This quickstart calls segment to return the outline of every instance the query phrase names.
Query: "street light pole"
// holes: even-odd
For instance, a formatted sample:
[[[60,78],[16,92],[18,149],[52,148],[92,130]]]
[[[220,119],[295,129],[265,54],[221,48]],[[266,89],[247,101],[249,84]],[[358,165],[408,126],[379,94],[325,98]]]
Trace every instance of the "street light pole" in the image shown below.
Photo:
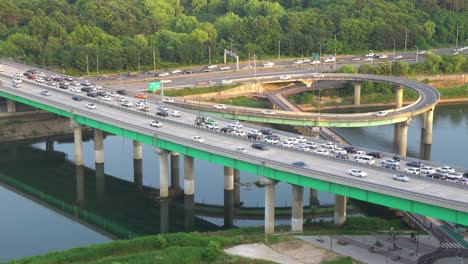
[[[281,43],[279,39],[278,44],[278,59],[281,59],[281,44],[280,46]]]
[[[407,50],[407,42],[408,32],[410,32],[410,30],[406,29],[405,32],[405,53]]]
[[[395,38],[391,38],[393,39],[393,61],[395,61],[395,54],[396,56],[395,51],[395,43],[396,39]]]
[[[458,43],[459,29],[460,27],[463,28],[463,26],[457,26],[456,37],[456,49],[458,49]]]
[[[416,58],[415,59],[417,64],[418,60],[418,52],[419,54],[418,50],[418,46],[417,45],[415,46],[417,50],[416,54]]]
[[[253,57],[254,63],[254,74],[255,82],[257,82],[257,78],[256,67],[256,55],[255,52]]]
[[[336,70],[336,63],[337,57],[336,59],[337,53],[337,46],[336,48],[337,44],[337,37],[336,39],[337,34],[335,32],[334,36],[335,44],[334,42],[335,47],[334,52],[334,59],[335,57],[334,64],[334,70]]]

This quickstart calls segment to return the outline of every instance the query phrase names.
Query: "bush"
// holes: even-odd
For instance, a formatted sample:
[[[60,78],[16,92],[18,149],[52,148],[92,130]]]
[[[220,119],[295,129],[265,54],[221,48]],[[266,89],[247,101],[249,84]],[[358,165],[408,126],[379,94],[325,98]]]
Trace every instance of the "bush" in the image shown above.
[[[216,242],[212,240],[210,240],[208,245],[202,254],[204,260],[205,260],[210,263],[214,262],[217,258],[221,256],[223,253],[221,246]]]

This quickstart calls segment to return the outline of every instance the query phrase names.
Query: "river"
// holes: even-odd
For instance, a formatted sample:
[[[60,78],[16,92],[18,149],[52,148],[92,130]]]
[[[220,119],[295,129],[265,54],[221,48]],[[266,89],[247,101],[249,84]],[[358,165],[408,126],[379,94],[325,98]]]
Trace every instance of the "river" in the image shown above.
[[[24,192],[12,191],[4,184],[0,185],[0,193],[2,217],[0,219],[0,262],[84,245],[111,241],[110,232],[104,232],[100,229],[96,230],[77,220],[76,215],[98,215],[93,218],[96,222],[109,220],[122,230],[132,230],[139,234],[156,233],[163,231],[163,206],[149,198],[150,189],[132,189],[134,177],[132,153],[132,141],[118,136],[106,136],[105,141],[105,158],[104,173],[114,177],[107,177],[104,184],[100,184],[95,169],[92,140],[85,141],[83,146],[85,170],[80,179],[74,171],[74,147],[71,139],[54,141],[54,151],[66,153],[63,157],[46,153],[46,141],[29,144],[14,144],[16,156],[6,151],[0,152],[1,160],[7,160],[0,169],[0,176],[21,181],[40,194],[49,187],[54,201],[72,206],[72,211],[64,212],[25,197]],[[434,117],[433,143],[431,154],[432,160],[462,167],[468,167],[467,158],[463,151],[468,148],[468,105],[437,106]],[[195,175],[196,181],[194,203],[199,207],[206,205],[222,207],[224,194],[223,185],[223,167],[205,161],[195,160]],[[336,129],[345,137],[356,145],[391,152],[397,152],[393,142],[393,125],[379,127]],[[241,185],[240,190],[242,207],[262,207],[264,200],[264,190],[254,184],[258,177],[241,171]],[[143,146],[143,185],[158,188],[158,159],[151,146]],[[198,215],[192,222],[189,230],[214,230],[223,226],[226,216],[222,214],[213,216],[208,214]],[[419,157],[421,119],[416,117],[408,132],[408,156]],[[277,207],[287,207],[291,205],[291,188],[288,184],[278,183],[275,200]],[[174,201],[170,203],[169,220],[179,219],[183,213],[184,201]],[[263,222],[262,218],[245,219],[236,217],[233,221],[234,226],[261,226]],[[321,205],[334,203],[334,196],[326,193],[319,192],[318,197]],[[187,227],[187,223],[171,223],[167,231],[184,231]],[[78,179],[82,180],[84,190],[81,199],[77,193]],[[289,218],[276,220],[276,224],[289,224]],[[304,199],[305,205],[309,204],[309,192],[305,191]],[[99,186],[105,186],[105,191],[100,190]],[[181,172],[183,172],[183,162],[181,162]]]

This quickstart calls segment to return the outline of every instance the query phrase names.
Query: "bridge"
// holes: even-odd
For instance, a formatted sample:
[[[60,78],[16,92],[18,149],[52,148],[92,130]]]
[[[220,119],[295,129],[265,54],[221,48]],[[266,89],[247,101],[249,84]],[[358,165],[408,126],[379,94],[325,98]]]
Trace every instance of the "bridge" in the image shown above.
[[[184,194],[193,196],[195,183],[193,167],[193,158],[210,161],[224,166],[225,190],[233,190],[235,176],[241,169],[257,175],[265,181],[265,233],[274,233],[274,210],[275,182],[280,181],[290,183],[292,187],[293,202],[292,211],[292,231],[302,231],[303,217],[303,188],[306,187],[336,194],[335,219],[336,224],[343,224],[346,218],[346,196],[361,200],[424,215],[430,216],[461,224],[468,225],[468,194],[465,186],[443,181],[433,180],[423,177],[409,175],[411,182],[396,182],[391,178],[395,172],[377,167],[360,164],[354,162],[271,145],[268,151],[249,149],[252,142],[246,139],[209,130],[192,125],[198,113],[194,111],[172,108],[183,111],[182,118],[160,118],[152,114],[121,107],[117,102],[105,102],[89,98],[85,100],[96,102],[98,108],[93,110],[85,107],[84,103],[72,101],[70,92],[53,88],[51,97],[39,95],[45,86],[27,81],[20,89],[10,87],[11,77],[2,74],[1,80],[5,83],[0,88],[0,96],[70,118],[73,125],[76,156],[75,163],[78,167],[83,165],[83,159],[81,130],[83,125],[94,128],[95,162],[101,165],[104,161],[103,131],[129,138],[134,140],[134,160],[142,160],[142,143],[156,146],[155,150],[159,155],[159,167],[160,197],[168,197],[169,153],[172,158],[184,154]],[[365,170],[369,176],[365,178],[355,178],[346,173],[351,167]],[[160,128],[149,127],[149,119],[159,119],[164,125]],[[190,139],[194,136],[200,136],[206,140],[203,144]],[[304,161],[307,167],[298,167],[291,164],[297,161]],[[280,131],[274,131],[282,137],[289,137],[294,135]],[[240,153],[235,150],[240,146],[250,150],[245,153]],[[248,124],[245,129],[257,129],[260,127]],[[319,140],[308,138],[308,140],[323,143]],[[400,80],[407,83],[412,81]],[[222,120],[224,124],[229,120]]]

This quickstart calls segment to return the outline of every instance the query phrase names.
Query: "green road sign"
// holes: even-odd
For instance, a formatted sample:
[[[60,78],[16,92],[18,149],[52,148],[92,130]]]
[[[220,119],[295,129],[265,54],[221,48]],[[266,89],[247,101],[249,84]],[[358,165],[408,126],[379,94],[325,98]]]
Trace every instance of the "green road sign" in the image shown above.
[[[153,92],[157,90],[161,89],[161,83],[159,80],[158,82],[150,83],[149,85],[149,89],[152,93]]]

